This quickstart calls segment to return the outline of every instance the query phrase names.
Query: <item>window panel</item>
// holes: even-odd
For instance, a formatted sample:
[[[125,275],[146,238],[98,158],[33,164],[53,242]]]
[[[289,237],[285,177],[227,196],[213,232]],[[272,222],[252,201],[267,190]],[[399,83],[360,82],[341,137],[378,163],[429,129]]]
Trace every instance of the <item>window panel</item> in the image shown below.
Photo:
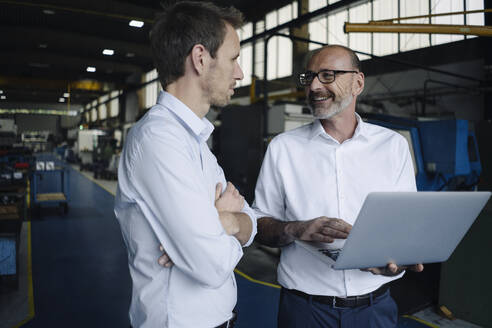
[[[484,14],[482,13],[477,13],[475,14],[470,14],[466,15],[467,26],[468,25],[478,25],[483,26],[485,25],[484,18]],[[466,3],[466,9],[467,11],[476,10],[483,10],[484,8],[484,1],[482,0],[467,0]]]
[[[109,98],[109,94],[108,96],[107,94],[100,97],[99,98],[99,104],[101,104],[97,107],[98,117],[101,121],[102,120],[106,119],[107,115],[107,108],[106,104],[104,104]]]
[[[278,10],[278,25],[288,22],[292,20],[292,4],[290,4],[288,5],[283,7]]]
[[[327,18],[325,17],[314,21],[310,22],[308,26],[309,34],[309,39],[315,41],[321,42],[323,43],[327,43],[328,39],[327,22]],[[308,48],[309,46],[309,50],[311,50],[316,49],[321,47],[322,46],[317,44],[311,43],[309,43]]]
[[[349,33],[349,44],[351,49],[360,51],[368,53],[371,53],[371,33]],[[365,4],[349,9],[349,22],[358,22],[363,23],[368,22],[371,18],[371,9],[370,4]],[[368,59],[371,57],[364,55],[358,54],[360,60]]]
[[[336,14],[328,16],[328,44],[338,44],[348,46],[348,39],[347,35],[343,30],[343,26],[347,19],[347,11],[345,10]]]
[[[244,25],[243,25],[241,29],[241,38],[239,39],[243,40],[247,39],[253,36],[253,25],[252,23],[248,23]]]
[[[275,79],[277,76],[278,60],[278,43],[279,37],[272,37],[269,42],[268,44],[267,63],[268,67],[267,68],[267,79],[270,80]]]
[[[284,77],[292,75],[292,61],[293,45],[291,40],[282,36],[278,41],[278,49],[279,54],[277,62],[278,62],[277,77],[278,78]],[[282,32],[287,34],[287,31]]]
[[[263,79],[264,75],[264,41],[257,41],[255,45],[255,50],[254,48],[255,53],[254,74],[258,77],[262,79]]]
[[[446,13],[463,11],[463,0],[449,0],[445,1],[441,0],[431,0],[431,13]],[[451,16],[446,16],[432,17],[432,24],[441,24],[464,25],[464,15],[453,15]],[[432,34],[431,37],[431,41],[433,45],[451,42],[464,39],[464,36],[460,35],[433,34]]]
[[[398,52],[398,33],[373,33],[373,54],[378,56],[382,56]],[[398,2],[391,0],[373,0],[373,20],[380,20],[394,18],[398,18]]]
[[[327,1],[325,0],[309,0],[309,12],[311,12],[326,6],[327,5]]]
[[[107,117],[107,108],[106,104],[103,104],[98,106],[98,116],[100,120],[105,120]]]
[[[272,29],[278,25],[278,18],[277,11],[272,11],[266,15],[266,30]]]
[[[148,84],[144,87],[143,98],[144,96],[143,103],[144,108],[149,108],[153,106],[156,102],[159,91],[159,84],[161,84],[158,81]],[[157,78],[158,74],[156,69],[153,69],[144,75],[143,82],[145,83],[153,80]]]
[[[109,113],[110,117],[115,117],[119,115],[119,98],[117,97],[120,93],[120,91],[114,91],[109,95],[114,99],[109,102]]]
[[[239,59],[239,63],[243,72],[244,76],[243,80],[238,82],[238,86],[243,86],[251,84],[252,68],[252,59],[253,61],[252,54],[252,49],[253,49],[251,44],[247,44],[241,48],[241,51]]]
[[[400,0],[400,17],[406,17],[423,15],[427,15],[429,11],[429,4],[428,0]],[[430,45],[429,40],[429,34],[413,33],[401,33],[400,38],[400,51],[406,51],[419,48],[427,47]],[[419,19],[405,20],[401,23],[416,24],[429,24],[429,18],[421,18]]]

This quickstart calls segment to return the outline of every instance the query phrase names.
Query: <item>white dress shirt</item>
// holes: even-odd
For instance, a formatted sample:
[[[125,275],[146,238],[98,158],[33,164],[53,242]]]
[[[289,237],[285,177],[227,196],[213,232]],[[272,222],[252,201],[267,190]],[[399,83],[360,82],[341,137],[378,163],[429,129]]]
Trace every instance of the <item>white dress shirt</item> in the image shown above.
[[[237,299],[237,290],[233,270],[243,254],[241,245],[235,237],[227,235],[221,224],[215,206],[215,186],[220,181],[225,190],[226,182],[223,172],[216,159],[207,146],[206,141],[213,130],[213,125],[205,118],[201,119],[180,101],[169,93],[161,92],[158,101],[130,130],[121,157],[118,174],[118,186],[115,204],[115,213],[120,225],[128,253],[129,268],[133,283],[130,318],[133,327],[214,327],[230,319]],[[161,243],[175,265],[165,269],[156,262],[162,253],[158,248]],[[256,222],[254,213],[246,203],[242,211],[249,215],[253,224],[253,231],[247,245],[251,243],[256,233]]]
[[[311,124],[283,133],[273,139],[269,145],[259,176],[256,188],[254,208],[258,217],[267,216],[286,221],[308,220],[323,216],[334,218],[340,218],[353,225],[367,194],[374,191],[416,191],[416,185],[412,161],[407,141],[400,135],[388,129],[363,122],[357,114],[358,125],[352,138],[340,143],[325,132],[318,119]],[[282,248],[280,263],[278,269],[278,282],[287,289],[296,289],[312,295],[326,295],[344,297],[365,294],[378,288],[383,284],[399,277],[386,277],[358,270],[334,270],[327,264],[316,258],[303,248],[292,243]],[[335,240],[341,245],[345,241]]]

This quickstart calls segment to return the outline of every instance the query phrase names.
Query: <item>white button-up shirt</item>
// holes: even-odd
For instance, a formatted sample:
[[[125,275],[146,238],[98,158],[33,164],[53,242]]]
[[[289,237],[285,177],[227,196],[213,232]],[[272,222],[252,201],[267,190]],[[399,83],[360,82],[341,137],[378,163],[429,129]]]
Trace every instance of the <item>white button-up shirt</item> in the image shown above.
[[[325,132],[319,120],[305,126],[284,133],[274,138],[270,143],[259,175],[253,208],[257,211],[257,216],[267,216],[286,221],[308,220],[322,216],[340,218],[353,225],[368,193],[375,191],[416,191],[416,184],[408,142],[400,135],[388,129],[363,122],[357,114],[357,126],[353,137],[341,144]],[[303,248],[292,243],[282,248],[280,263],[278,269],[278,281],[286,288],[299,290],[309,294],[345,297],[364,294],[373,291],[383,284],[398,277],[386,277],[358,270],[334,270],[327,264],[317,259]]]
[[[237,297],[237,291],[233,270],[243,254],[241,245],[235,237],[226,234],[221,224],[215,206],[215,186],[220,181],[225,190],[226,182],[223,172],[216,159],[205,143],[214,128],[208,120],[199,118],[185,105],[169,93],[162,92],[156,105],[131,128],[120,161],[115,210],[128,251],[129,268],[133,283],[130,318],[133,327],[214,327],[231,318]],[[171,268],[164,268],[157,263],[161,243],[174,263]],[[247,245],[251,243],[256,233],[256,219],[252,211],[246,203],[243,211],[252,218],[253,230]]]

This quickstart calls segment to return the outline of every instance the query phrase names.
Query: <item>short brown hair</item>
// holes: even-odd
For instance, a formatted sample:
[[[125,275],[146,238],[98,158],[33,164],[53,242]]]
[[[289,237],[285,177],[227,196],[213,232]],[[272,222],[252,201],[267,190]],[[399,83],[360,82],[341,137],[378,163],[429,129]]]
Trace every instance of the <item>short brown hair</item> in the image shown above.
[[[196,44],[202,44],[214,59],[218,49],[224,41],[226,33],[226,22],[238,29],[243,23],[243,14],[233,7],[222,8],[208,2],[188,1],[180,1],[165,7],[163,12],[157,16],[150,35],[150,40],[152,53],[162,87],[166,89],[168,85],[184,75],[184,67],[185,59]]]

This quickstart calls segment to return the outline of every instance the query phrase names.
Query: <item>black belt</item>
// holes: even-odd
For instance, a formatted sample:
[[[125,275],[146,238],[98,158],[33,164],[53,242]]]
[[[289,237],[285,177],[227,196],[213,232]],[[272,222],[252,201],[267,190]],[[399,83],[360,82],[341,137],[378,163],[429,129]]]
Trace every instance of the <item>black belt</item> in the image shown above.
[[[370,293],[365,294],[356,296],[351,296],[344,298],[333,296],[311,295],[304,293],[304,292],[292,289],[284,289],[288,292],[296,295],[306,299],[310,299],[310,298],[314,301],[325,304],[330,305],[335,308],[351,308],[368,305],[371,303],[371,299],[375,299],[375,298],[384,294],[390,287],[386,284],[376,290]]]
[[[220,325],[215,328],[233,328],[235,323],[237,319],[237,313],[233,311],[232,316],[232,318]]]

